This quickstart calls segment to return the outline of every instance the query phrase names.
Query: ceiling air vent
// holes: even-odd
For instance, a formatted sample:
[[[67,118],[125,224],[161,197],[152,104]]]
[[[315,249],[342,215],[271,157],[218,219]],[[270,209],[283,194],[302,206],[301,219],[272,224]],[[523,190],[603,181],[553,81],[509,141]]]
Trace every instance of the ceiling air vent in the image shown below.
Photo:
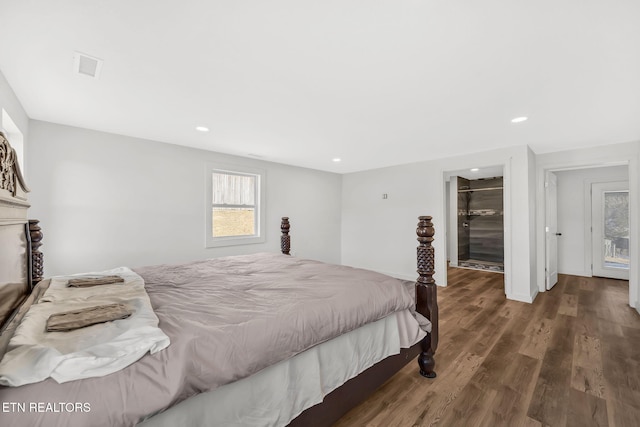
[[[98,79],[100,75],[101,69],[103,64],[103,60],[78,52],[74,52],[74,72],[78,74],[96,79]]]

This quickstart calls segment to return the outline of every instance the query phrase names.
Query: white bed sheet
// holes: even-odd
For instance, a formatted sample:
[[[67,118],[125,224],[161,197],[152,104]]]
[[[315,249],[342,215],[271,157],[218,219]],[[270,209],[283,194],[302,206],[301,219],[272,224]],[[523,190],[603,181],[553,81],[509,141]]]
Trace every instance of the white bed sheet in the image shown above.
[[[148,419],[138,426],[145,427],[167,427],[171,426],[196,427],[207,425],[241,427],[285,426],[303,411],[321,402],[325,396],[347,381],[388,356],[398,354],[401,348],[407,348],[416,343],[426,335],[420,328],[409,310],[404,310],[359,328],[314,347],[289,359],[267,368],[249,377],[221,387],[215,390],[192,397],[167,410]]]
[[[82,276],[98,276],[119,275],[125,280],[123,284],[103,285],[86,288],[67,288],[68,280],[78,275],[52,277],[50,286],[37,304],[32,305],[11,340],[7,351],[0,364],[0,386],[17,386],[38,382],[50,377],[61,383],[86,378],[104,376],[122,369],[138,360],[148,352],[153,354],[167,347],[170,343],[169,337],[158,328],[158,319],[152,308],[141,277],[126,267],[111,270],[84,274]],[[121,302],[134,311],[129,318],[99,324],[67,332],[46,332],[46,322],[50,315],[75,309],[79,309]]]

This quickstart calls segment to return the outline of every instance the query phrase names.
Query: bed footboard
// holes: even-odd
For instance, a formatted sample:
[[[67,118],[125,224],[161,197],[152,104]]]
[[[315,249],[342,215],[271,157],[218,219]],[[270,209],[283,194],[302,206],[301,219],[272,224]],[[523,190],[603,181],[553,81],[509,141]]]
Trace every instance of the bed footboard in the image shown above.
[[[435,366],[434,356],[438,345],[438,320],[437,287],[433,278],[434,270],[434,249],[432,245],[434,230],[431,216],[420,216],[416,231],[419,244],[417,248],[417,271],[419,276],[416,282],[416,311],[424,316],[431,321],[432,327],[431,332],[422,340],[421,345],[422,350],[418,360],[421,375],[428,378],[435,378],[436,374],[434,370]]]

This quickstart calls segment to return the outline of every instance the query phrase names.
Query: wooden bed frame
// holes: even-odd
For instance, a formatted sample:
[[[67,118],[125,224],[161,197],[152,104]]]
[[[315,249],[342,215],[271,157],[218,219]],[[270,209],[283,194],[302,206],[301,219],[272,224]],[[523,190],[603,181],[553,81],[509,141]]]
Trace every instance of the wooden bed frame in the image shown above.
[[[400,353],[386,358],[345,383],[326,396],[322,403],[309,408],[303,412],[290,423],[288,427],[330,426],[337,421],[350,410],[366,399],[378,388],[418,355],[419,373],[426,378],[436,378],[434,357],[438,343],[438,320],[437,287],[433,278],[434,270],[434,249],[432,245],[434,233],[434,229],[431,216],[420,216],[416,231],[419,244],[417,248],[417,271],[419,276],[416,282],[415,289],[416,311],[431,321],[432,330],[420,342],[407,349],[401,349]],[[281,252],[286,255],[290,255],[290,223],[288,217],[282,217],[281,224]]]
[[[10,145],[4,134],[0,131],[0,236],[4,244],[0,244],[0,326],[10,317],[26,298],[32,289],[31,250],[30,234],[28,230],[27,210],[30,206],[27,201],[26,194],[29,190],[25,184],[20,170],[15,151]]]
[[[0,308],[13,311],[13,315],[5,312],[0,318],[0,358],[15,328],[8,330],[5,326],[10,323],[17,323],[20,317],[10,322],[15,315],[22,316],[26,310],[22,303],[29,298],[34,286],[43,278],[43,255],[39,250],[43,236],[38,220],[27,220],[27,210],[29,206],[26,199],[28,189],[24,183],[14,151],[10,146],[4,134],[0,133],[0,237],[6,230],[14,234],[9,244],[0,244],[0,267],[3,271],[0,275]],[[434,249],[432,245],[434,230],[430,216],[420,216],[416,232],[419,244],[417,250],[417,271],[419,276],[415,285],[416,311],[431,321],[432,330],[424,339],[410,348],[401,350],[400,354],[388,357],[347,382],[326,396],[322,403],[307,409],[291,422],[288,426],[329,426],[354,407],[365,399],[409,362],[417,356],[421,376],[429,378],[436,377],[434,356],[438,342],[438,318],[437,289],[434,279]],[[289,235],[290,225],[288,217],[283,217],[281,224],[281,253],[290,255],[291,240]],[[20,257],[20,262],[13,262],[10,270],[1,262],[6,253],[15,258]]]

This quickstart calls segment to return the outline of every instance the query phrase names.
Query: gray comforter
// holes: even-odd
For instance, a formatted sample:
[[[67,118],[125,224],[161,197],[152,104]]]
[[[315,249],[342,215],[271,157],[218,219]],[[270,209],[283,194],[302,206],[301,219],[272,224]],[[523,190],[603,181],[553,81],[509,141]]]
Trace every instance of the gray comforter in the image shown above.
[[[134,271],[142,276],[153,307],[160,321],[159,327],[171,338],[171,346],[157,354],[148,355],[121,371],[107,376],[59,384],[50,379],[40,383],[14,388],[0,388],[0,402],[24,403],[25,411],[14,405],[13,410],[0,414],[3,426],[13,425],[80,426],[131,425],[188,397],[248,376],[270,365],[293,356],[313,346],[397,311],[412,307],[413,300],[401,281],[374,272],[273,254],[252,255],[220,258],[179,265],[167,265],[139,268]]]

